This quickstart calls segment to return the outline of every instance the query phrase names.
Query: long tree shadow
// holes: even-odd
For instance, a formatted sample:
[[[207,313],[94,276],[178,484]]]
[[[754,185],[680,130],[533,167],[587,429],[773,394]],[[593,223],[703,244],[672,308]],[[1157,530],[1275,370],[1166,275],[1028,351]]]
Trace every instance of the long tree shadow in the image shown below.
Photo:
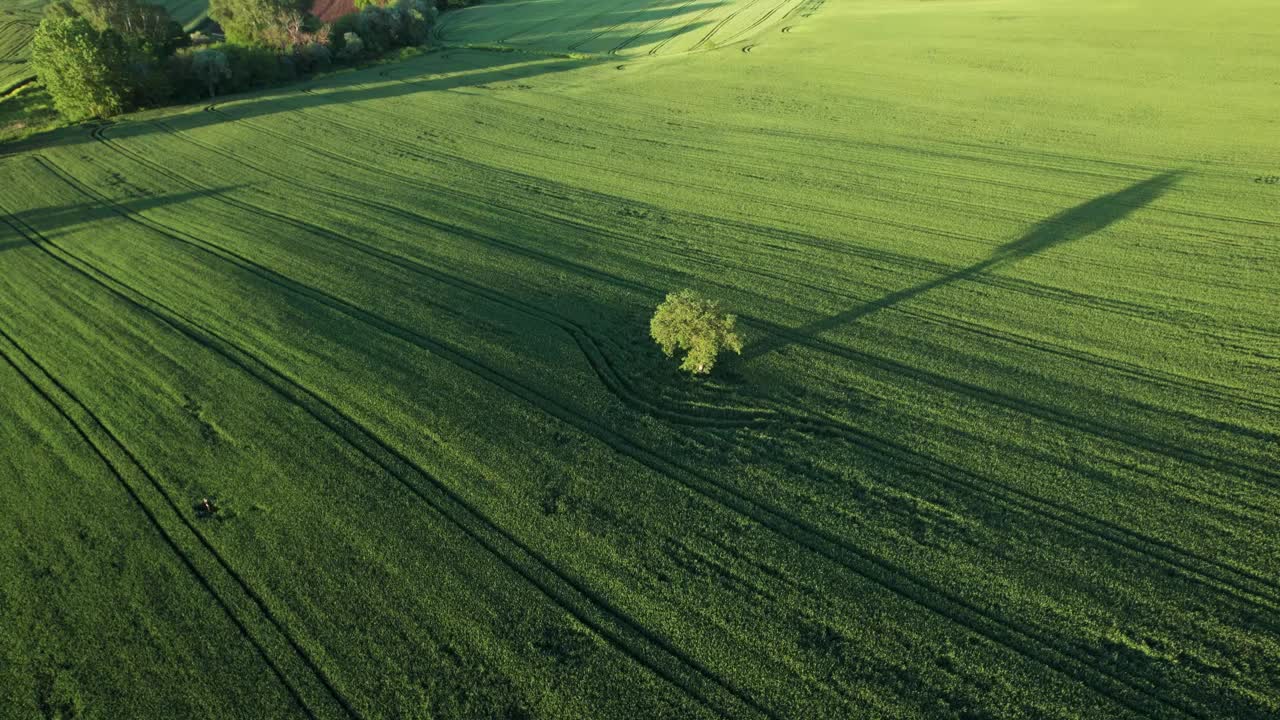
[[[1160,197],[1176,183],[1182,173],[1173,171],[1159,174],[1116,192],[1098,197],[1039,222],[1021,237],[1001,246],[989,257],[979,262],[926,282],[889,294],[870,302],[792,330],[782,330],[745,349],[742,360],[750,360],[795,343],[802,343],[825,332],[856,321],[874,312],[897,305],[932,290],[969,279],[981,274],[1016,262],[1058,245],[1081,239],[1100,231]]]
[[[207,190],[182,192],[165,195],[153,195],[121,201],[112,206],[93,201],[55,206],[47,206],[21,210],[14,213],[26,223],[39,229],[42,236],[50,239],[82,229],[99,221],[116,217],[120,209],[133,213],[144,212],[155,208],[182,204],[194,200],[240,189],[243,185],[231,185]],[[0,251],[24,246],[30,244],[26,239],[14,241],[0,241]],[[0,219],[6,208],[0,207]]]

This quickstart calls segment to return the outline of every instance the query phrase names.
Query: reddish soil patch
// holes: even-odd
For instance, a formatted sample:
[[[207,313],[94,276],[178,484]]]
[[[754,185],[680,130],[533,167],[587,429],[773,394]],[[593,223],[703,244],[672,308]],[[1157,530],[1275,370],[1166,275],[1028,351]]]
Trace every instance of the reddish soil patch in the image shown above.
[[[341,16],[355,12],[354,0],[314,0],[310,12],[324,22],[332,22]]]

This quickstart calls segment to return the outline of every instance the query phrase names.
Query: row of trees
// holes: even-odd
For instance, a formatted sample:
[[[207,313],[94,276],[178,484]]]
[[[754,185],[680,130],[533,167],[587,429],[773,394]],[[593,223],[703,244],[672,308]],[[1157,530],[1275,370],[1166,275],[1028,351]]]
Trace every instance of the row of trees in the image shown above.
[[[239,91],[275,84],[329,68],[333,63],[356,62],[399,47],[425,44],[439,10],[421,0],[358,0],[359,11],[341,18],[331,26],[323,24],[298,4],[304,0],[211,0],[210,15],[226,33],[226,42],[215,42],[199,33],[188,35],[163,7],[136,0],[69,0],[50,5],[33,39],[31,64],[61,113],[71,121],[110,116],[139,108]]]

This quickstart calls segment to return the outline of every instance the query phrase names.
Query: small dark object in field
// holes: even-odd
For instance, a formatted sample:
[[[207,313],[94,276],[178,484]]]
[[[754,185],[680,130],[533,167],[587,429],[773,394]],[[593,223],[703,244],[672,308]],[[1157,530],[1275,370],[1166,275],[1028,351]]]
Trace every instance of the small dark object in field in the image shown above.
[[[216,504],[208,498],[203,498],[195,507],[196,512],[199,517],[211,517],[218,512],[218,508]]]

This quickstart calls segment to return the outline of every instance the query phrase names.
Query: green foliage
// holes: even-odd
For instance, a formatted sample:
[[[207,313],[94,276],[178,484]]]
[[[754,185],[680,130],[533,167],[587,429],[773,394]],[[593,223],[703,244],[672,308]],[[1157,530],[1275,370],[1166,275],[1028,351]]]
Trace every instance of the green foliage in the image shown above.
[[[364,43],[360,36],[354,31],[350,31],[342,34],[340,48],[337,52],[337,57],[348,62],[357,60],[364,54]]]
[[[187,36],[178,22],[171,18],[166,8],[160,5],[143,3],[136,0],[72,0],[72,11],[84,18],[99,31],[113,30],[121,36],[125,41],[145,54],[157,58],[168,57],[178,48],[188,44]]]
[[[650,323],[650,334],[669,358],[678,350],[688,351],[680,368],[695,374],[706,374],[711,371],[720,353],[727,350],[740,354],[743,347],[743,338],[736,328],[736,316],[726,313],[716,301],[701,297],[690,289],[669,294],[658,307]]]
[[[280,26],[282,16],[286,16],[291,12],[300,11],[305,8],[300,0],[210,0],[209,9],[209,16],[222,27],[228,41],[238,44],[269,44],[273,34]]]
[[[208,90],[209,99],[216,97],[217,89],[232,77],[231,66],[226,54],[221,49],[214,47],[193,50],[191,57],[192,72],[198,82],[202,83]]]
[[[31,63],[41,82],[47,89],[58,111],[70,121],[115,115],[131,108],[137,86],[130,72],[135,55],[118,34],[111,30],[100,31],[84,18],[48,16],[42,21],[33,39]]]

